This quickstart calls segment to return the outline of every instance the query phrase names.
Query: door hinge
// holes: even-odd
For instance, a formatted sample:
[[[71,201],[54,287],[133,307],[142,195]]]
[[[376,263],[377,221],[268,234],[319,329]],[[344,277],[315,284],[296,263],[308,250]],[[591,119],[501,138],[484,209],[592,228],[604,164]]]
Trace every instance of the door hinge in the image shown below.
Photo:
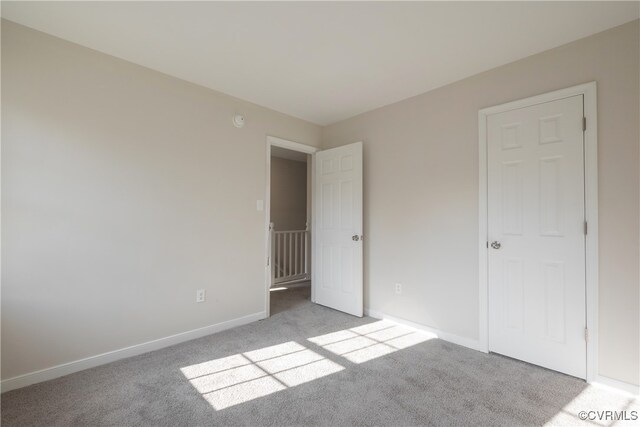
[[[586,328],[584,329],[584,333],[585,341],[587,341],[588,343],[589,339],[589,332],[588,328]]]
[[[587,121],[586,117],[583,117],[582,123],[583,131],[586,131]]]
[[[588,231],[588,224],[585,220],[584,225],[584,235],[587,235]]]
[[[270,257],[267,257],[267,266],[270,266]]]

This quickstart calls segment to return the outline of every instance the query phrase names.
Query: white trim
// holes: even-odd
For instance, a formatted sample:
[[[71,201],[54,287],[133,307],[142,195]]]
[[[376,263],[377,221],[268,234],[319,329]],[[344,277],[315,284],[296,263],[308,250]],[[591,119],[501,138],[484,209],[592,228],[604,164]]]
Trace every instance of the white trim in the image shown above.
[[[587,343],[587,366],[586,379],[589,383],[597,381],[598,357],[598,210],[597,134],[597,90],[596,81],[480,110],[478,114],[479,134],[479,326],[479,338],[482,351],[488,352],[488,276],[487,267],[488,259],[486,243],[488,238],[487,211],[487,132],[486,123],[489,115],[526,107],[579,95],[583,95],[584,107],[584,116],[587,120],[587,127],[584,133],[585,159],[585,217],[588,223],[588,233],[586,239],[586,323],[589,330],[589,339]]]
[[[478,117],[479,135],[479,196],[478,200],[479,210],[479,244],[478,248],[479,258],[479,317],[478,321],[479,325],[479,334],[478,334],[481,351],[488,353],[488,260],[487,254],[488,234],[488,201],[487,194],[488,178],[487,171],[488,167],[487,152],[486,123],[486,117],[481,110]]]
[[[479,341],[444,332],[435,328],[413,322],[383,313],[378,311],[365,308],[364,311],[365,315],[373,318],[390,321],[398,324],[403,325],[435,335],[439,339],[469,348],[475,350],[481,350]]]
[[[593,385],[606,388],[613,389],[619,392],[622,391],[636,397],[640,395],[640,386],[632,384],[604,376],[598,375],[592,383]]]
[[[267,136],[267,142],[270,146],[274,146],[308,154],[312,154],[320,150],[315,147],[307,145],[284,139],[276,137],[271,136]]]
[[[586,380],[591,383],[599,377],[598,368],[598,344],[599,328],[598,324],[599,278],[599,245],[598,241],[599,231],[598,206],[598,152],[597,90],[596,81],[584,86],[583,94],[584,98],[584,116],[588,122],[584,133],[585,177],[585,219],[588,225],[588,230],[585,243],[586,247],[586,302],[587,327],[589,331],[589,339],[587,343],[587,371]]]
[[[1,392],[5,392],[41,382],[50,380],[70,374],[130,357],[138,355],[209,335],[264,319],[266,313],[260,312],[238,318],[181,333],[131,346],[89,357],[51,367],[3,380],[0,384]]]
[[[267,135],[266,140],[266,183],[264,208],[265,214],[265,256],[264,260],[265,270],[264,298],[265,304],[264,313],[266,318],[270,317],[270,298],[271,276],[271,260],[269,260],[270,244],[270,232],[269,228],[270,222],[270,194],[271,182],[270,178],[271,172],[271,147],[274,146],[311,155],[319,151],[319,148],[276,137]],[[307,215],[311,214],[307,211]]]
[[[316,205],[315,194],[315,185],[316,175],[315,171],[316,165],[316,156],[315,154],[311,156],[311,169],[308,175],[308,180],[310,174],[311,181],[311,186],[308,188],[311,196],[310,211],[306,212],[311,216],[311,234],[310,232],[311,245],[309,245],[309,250],[311,251],[309,259],[311,266],[311,280],[312,282],[310,299],[312,303],[316,303],[315,288],[312,283],[318,283],[316,274],[315,273],[316,260],[314,256],[316,252],[312,249],[315,242],[316,225],[317,219],[315,213]]]

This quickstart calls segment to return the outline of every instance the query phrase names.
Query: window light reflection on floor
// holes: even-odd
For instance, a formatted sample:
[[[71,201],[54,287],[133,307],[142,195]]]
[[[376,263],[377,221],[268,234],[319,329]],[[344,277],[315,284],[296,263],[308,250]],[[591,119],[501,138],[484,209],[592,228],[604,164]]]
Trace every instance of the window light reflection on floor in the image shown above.
[[[376,322],[311,338],[307,340],[335,354],[343,357],[353,363],[359,364],[438,337],[434,334],[395,324],[389,321],[382,320]]]
[[[180,370],[193,386],[214,409],[220,410],[283,390],[341,371],[344,367],[318,354],[295,342],[291,341],[281,344],[189,366]]]
[[[192,385],[214,409],[220,410],[324,377],[345,369],[343,366],[321,355],[294,341],[284,343],[188,366],[181,369],[182,373]],[[435,335],[383,320],[307,339],[312,343],[355,364],[362,363],[432,339]]]

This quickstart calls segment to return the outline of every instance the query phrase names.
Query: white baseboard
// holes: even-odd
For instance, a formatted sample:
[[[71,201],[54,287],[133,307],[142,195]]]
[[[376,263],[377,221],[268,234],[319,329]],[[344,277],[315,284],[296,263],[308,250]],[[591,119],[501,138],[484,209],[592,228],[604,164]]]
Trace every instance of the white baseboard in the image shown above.
[[[388,320],[399,324],[408,326],[418,330],[426,331],[435,335],[440,339],[478,351],[482,351],[479,341],[444,332],[434,328],[392,316],[386,314],[378,311],[365,308],[364,312],[367,315],[374,318]]]
[[[170,346],[257,321],[266,318],[265,312],[260,312],[238,318],[162,338],[116,350],[70,362],[7,379],[1,381],[0,386],[1,392],[4,392],[24,387],[33,384],[53,379],[87,369],[113,362],[121,359],[138,355]]]
[[[622,391],[626,393],[630,394],[636,397],[640,394],[640,386],[632,384],[611,378],[604,376],[598,375],[595,380],[590,384],[607,388],[612,388],[617,390],[615,391]]]

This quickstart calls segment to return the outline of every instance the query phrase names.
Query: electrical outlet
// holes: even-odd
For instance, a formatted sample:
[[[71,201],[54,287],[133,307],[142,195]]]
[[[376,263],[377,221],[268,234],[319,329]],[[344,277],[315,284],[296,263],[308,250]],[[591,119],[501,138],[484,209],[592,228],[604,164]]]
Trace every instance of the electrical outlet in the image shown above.
[[[402,284],[400,283],[396,283],[395,286],[395,293],[397,294],[401,294],[402,292]]]
[[[198,289],[196,293],[196,302],[199,303],[204,302],[206,298],[206,293],[205,289]]]

